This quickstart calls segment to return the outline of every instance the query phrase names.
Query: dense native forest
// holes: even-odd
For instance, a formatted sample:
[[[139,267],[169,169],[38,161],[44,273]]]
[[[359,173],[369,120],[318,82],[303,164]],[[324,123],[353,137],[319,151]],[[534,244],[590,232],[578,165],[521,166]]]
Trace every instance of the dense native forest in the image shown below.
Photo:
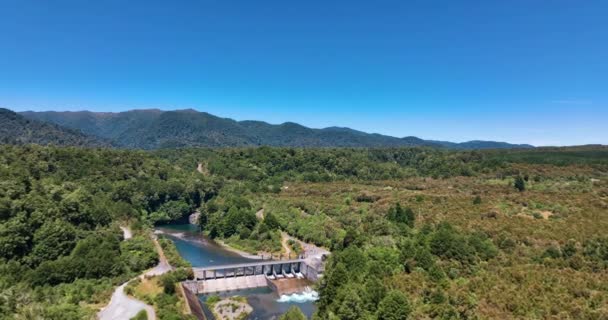
[[[71,129],[54,124],[26,118],[8,109],[0,108],[0,144],[29,144],[31,143],[43,145],[49,144],[88,147],[94,147],[109,146],[110,142],[83,133],[77,129]]]
[[[134,110],[116,113],[82,111],[76,112],[22,112],[11,117],[8,121],[17,116],[27,120],[57,125],[73,130],[77,130],[94,138],[98,136],[116,147],[146,149],[196,147],[251,147],[256,146],[297,147],[394,147],[429,146],[456,149],[467,149],[530,148],[530,145],[516,145],[502,142],[488,141],[472,141],[459,143],[425,140],[415,137],[405,137],[401,138],[376,134],[371,134],[347,128],[335,127],[320,129],[313,129],[291,122],[275,125],[260,121],[237,121],[190,109],[186,110],[163,111],[155,109],[148,110]],[[2,121],[2,109],[0,109],[0,124]],[[40,143],[38,140],[31,143]],[[27,140],[27,136],[21,140]]]
[[[181,218],[200,205],[202,201],[213,193],[214,186],[194,177],[193,173],[174,169],[170,164],[142,152],[31,146],[0,146],[0,283],[0,318],[12,318],[15,314],[24,319],[89,319],[97,309],[107,303],[113,287],[158,263],[158,256],[145,230],[148,226]],[[119,228],[119,222],[128,223],[135,229],[135,236],[127,241],[122,241],[122,232]]]
[[[2,145],[0,149],[0,319],[91,319],[108,301],[113,288],[157,263],[158,257],[147,235],[153,225],[182,221],[197,209],[200,213],[199,225],[206,234],[243,250],[271,252],[281,251],[281,231],[331,250],[324,278],[316,285],[320,295],[316,319],[521,318],[569,318],[602,319],[608,317],[608,153],[607,147],[549,148],[529,150],[450,151],[430,148],[332,149],[273,148],[189,149],[142,151],[25,145],[17,146]],[[170,288],[179,276],[172,275],[173,279],[163,279],[165,292],[150,303],[161,308],[160,319],[181,319]],[[134,229],[134,237],[123,242],[120,225],[128,224]],[[298,310],[291,310],[283,319],[300,319]],[[255,216],[263,209],[264,220]]]

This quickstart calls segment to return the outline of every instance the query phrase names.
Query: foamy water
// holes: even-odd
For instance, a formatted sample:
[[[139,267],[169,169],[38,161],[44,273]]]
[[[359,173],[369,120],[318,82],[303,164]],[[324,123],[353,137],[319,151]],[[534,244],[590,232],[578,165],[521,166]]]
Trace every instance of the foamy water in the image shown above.
[[[313,302],[319,299],[318,293],[317,292],[313,290],[309,290],[301,293],[296,293],[289,295],[281,295],[281,297],[276,301],[283,303],[300,303]]]
[[[158,233],[164,232],[169,235],[175,244],[180,255],[196,267],[210,267],[215,265],[219,265],[251,262],[251,260],[239,256],[216,244],[200,233],[197,226],[189,225],[169,225],[156,228]],[[290,295],[286,295],[279,300],[275,292],[268,287],[259,288],[220,293],[220,297],[227,297],[236,295],[240,295],[246,297],[248,302],[253,308],[253,313],[248,317],[251,319],[277,319],[280,315],[285,313],[293,305],[297,305],[309,319],[315,311],[316,307],[313,301],[317,300],[318,294],[310,292],[313,289],[304,284],[294,289],[304,291],[305,293]],[[208,308],[204,307],[206,314],[211,318]],[[204,302],[207,296],[202,295],[198,297],[202,300]],[[291,282],[296,279],[290,279]]]

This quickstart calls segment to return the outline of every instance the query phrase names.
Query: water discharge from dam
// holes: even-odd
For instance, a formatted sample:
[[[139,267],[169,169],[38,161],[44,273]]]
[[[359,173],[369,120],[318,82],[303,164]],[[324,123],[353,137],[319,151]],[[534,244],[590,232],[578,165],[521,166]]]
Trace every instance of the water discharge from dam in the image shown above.
[[[219,293],[220,298],[238,295],[247,297],[248,302],[253,308],[253,313],[246,319],[272,319],[277,317],[288,310],[290,306],[297,305],[309,318],[315,310],[314,302],[318,297],[317,293],[310,289],[311,283],[303,279],[300,281],[277,281],[279,295],[268,287],[239,290]],[[169,225],[156,228],[157,232],[167,235],[175,244],[178,251],[182,257],[191,263],[193,267],[207,267],[250,262],[256,260],[243,257],[226,249],[200,233],[196,225]],[[208,296],[200,295],[199,300],[204,304]],[[204,307],[208,319],[213,319],[211,313]]]
[[[299,293],[288,294],[284,294],[279,298],[278,302],[287,303],[298,303],[313,302],[319,299],[317,292],[309,288],[304,291]]]

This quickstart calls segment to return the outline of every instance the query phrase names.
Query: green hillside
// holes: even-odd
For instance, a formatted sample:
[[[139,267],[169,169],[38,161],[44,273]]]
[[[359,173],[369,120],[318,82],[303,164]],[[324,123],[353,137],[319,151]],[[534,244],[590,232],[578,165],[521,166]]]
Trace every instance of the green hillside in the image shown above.
[[[50,144],[64,146],[83,146],[90,147],[109,146],[110,144],[102,139],[97,138],[84,134],[76,129],[69,129],[58,125],[25,118],[21,115],[7,109],[0,108],[0,143],[5,144],[38,144],[45,145]]]
[[[119,113],[98,113],[86,111],[76,112],[26,112],[20,113],[28,118],[52,123],[78,130],[90,135],[102,137],[110,140],[119,147],[147,149],[186,147],[233,147],[256,146],[303,147],[398,147],[421,146],[442,147],[452,149],[524,148],[529,148],[529,145],[515,145],[502,142],[484,141],[474,141],[462,143],[424,140],[416,137],[407,137],[401,138],[377,134],[371,134],[347,128],[333,127],[321,129],[310,128],[291,122],[275,125],[260,121],[237,121],[212,115],[208,113],[191,110],[163,111],[157,110],[135,110]]]

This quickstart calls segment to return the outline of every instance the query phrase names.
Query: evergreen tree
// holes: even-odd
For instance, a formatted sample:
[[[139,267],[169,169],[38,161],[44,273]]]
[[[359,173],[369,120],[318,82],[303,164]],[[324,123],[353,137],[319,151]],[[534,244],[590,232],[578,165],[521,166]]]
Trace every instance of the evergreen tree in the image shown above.
[[[394,222],[408,225],[411,228],[413,228],[415,223],[415,215],[412,209],[408,207],[408,208],[403,209],[399,202],[395,206],[390,208],[388,214],[388,219]]]
[[[348,228],[342,242],[342,248],[346,249],[347,248],[351,245],[353,245],[357,246],[361,244],[360,235],[356,228]]]
[[[48,221],[41,226],[34,234],[34,246],[31,254],[35,264],[37,264],[45,260],[54,260],[61,256],[69,254],[76,244],[76,230],[74,226],[62,220],[56,219],[57,220]]]
[[[466,264],[470,264],[475,253],[468,243],[467,238],[461,234],[452,226],[446,222],[442,222],[437,228],[437,229],[432,236],[429,243],[432,254],[448,259],[454,259]]]
[[[330,273],[327,277],[322,278],[323,283],[320,288],[320,293],[319,308],[322,310],[328,306],[332,302],[336,295],[339,288],[348,281],[348,275],[347,270],[343,263],[338,262],[332,269]]]
[[[406,320],[411,312],[411,307],[409,302],[407,298],[403,293],[399,291],[393,290],[388,293],[380,303],[378,307],[377,316],[378,320]]]
[[[386,289],[384,285],[381,280],[375,277],[370,277],[365,283],[365,291],[364,300],[366,305],[366,309],[373,311],[377,309],[378,305],[386,293]]]
[[[305,315],[302,312],[300,308],[294,305],[289,308],[288,311],[279,317],[279,320],[305,320],[307,319]]]
[[[363,302],[356,291],[351,288],[344,288],[348,290],[344,293],[344,298],[341,302],[336,312],[336,314],[340,319],[345,320],[354,320],[363,319],[364,308],[363,307]]]
[[[263,223],[267,226],[269,230],[275,230],[279,228],[281,226],[280,225],[276,217],[272,212],[268,212],[264,217],[264,219]]]
[[[522,192],[524,191],[526,187],[525,184],[525,180],[520,176],[515,177],[514,186],[518,191]]]
[[[474,198],[473,203],[474,205],[478,205],[481,204],[482,201],[480,196],[478,195]]]
[[[199,215],[198,220],[197,222],[201,229],[205,229],[209,221],[209,215],[207,211],[202,207],[200,208],[199,209]]]

